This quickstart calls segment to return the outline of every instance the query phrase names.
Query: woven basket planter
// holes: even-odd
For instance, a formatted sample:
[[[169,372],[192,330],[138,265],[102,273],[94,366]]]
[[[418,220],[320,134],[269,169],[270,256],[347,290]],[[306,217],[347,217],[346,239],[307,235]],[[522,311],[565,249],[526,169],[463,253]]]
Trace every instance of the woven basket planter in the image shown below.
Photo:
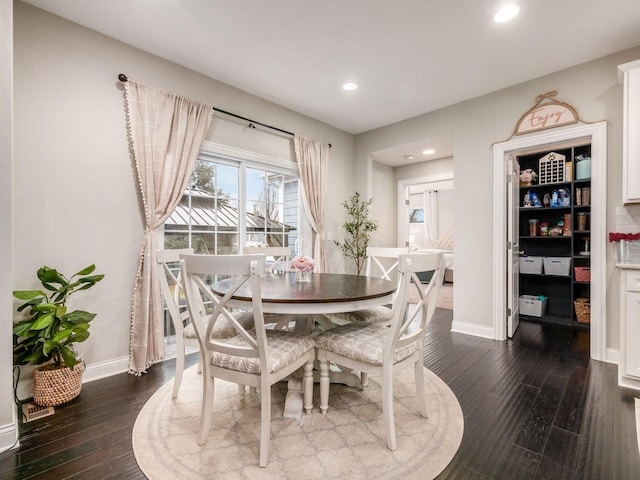
[[[85,369],[85,362],[79,362],[71,369],[67,367],[53,369],[49,365],[38,368],[34,371],[33,396],[34,403],[40,406],[56,406],[67,402],[75,398],[80,394],[82,385],[82,375]]]

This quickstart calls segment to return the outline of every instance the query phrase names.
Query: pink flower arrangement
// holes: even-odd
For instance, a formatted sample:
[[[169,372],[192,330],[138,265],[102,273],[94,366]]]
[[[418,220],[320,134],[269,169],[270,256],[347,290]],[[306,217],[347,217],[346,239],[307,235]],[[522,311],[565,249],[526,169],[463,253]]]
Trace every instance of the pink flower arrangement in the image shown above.
[[[292,260],[290,265],[291,269],[302,272],[312,271],[315,265],[314,260],[309,257],[305,256],[297,256]]]
[[[537,173],[531,169],[530,168],[520,172],[519,181],[524,183],[533,182],[537,181],[538,177]]]
[[[609,233],[609,242],[617,242],[622,240],[629,241],[640,240],[640,233],[622,233],[612,232],[614,233]]]

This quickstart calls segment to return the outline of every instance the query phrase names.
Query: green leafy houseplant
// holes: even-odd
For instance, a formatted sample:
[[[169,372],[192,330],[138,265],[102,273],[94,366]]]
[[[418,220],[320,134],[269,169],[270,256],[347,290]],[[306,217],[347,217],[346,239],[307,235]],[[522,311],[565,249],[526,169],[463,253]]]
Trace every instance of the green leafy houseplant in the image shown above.
[[[45,266],[38,269],[37,276],[45,290],[22,290],[12,292],[16,298],[25,301],[17,310],[21,312],[28,308],[29,318],[17,321],[13,327],[13,365],[24,365],[28,364],[39,365],[49,361],[52,368],[70,367],[72,370],[78,361],[72,345],[86,340],[89,336],[89,326],[96,314],[80,310],[69,311],[66,304],[69,297],[81,290],[87,290],[103,279],[104,275],[91,275],[96,267],[92,264],[68,278],[55,269]]]
[[[367,255],[366,251],[371,239],[371,232],[375,231],[378,227],[378,223],[370,218],[370,207],[372,203],[372,199],[365,201],[360,198],[360,194],[357,192],[341,205],[346,209],[349,220],[342,225],[346,233],[346,238],[342,241],[334,241],[335,245],[341,250],[344,255],[354,260],[358,274],[359,276],[364,265]]]

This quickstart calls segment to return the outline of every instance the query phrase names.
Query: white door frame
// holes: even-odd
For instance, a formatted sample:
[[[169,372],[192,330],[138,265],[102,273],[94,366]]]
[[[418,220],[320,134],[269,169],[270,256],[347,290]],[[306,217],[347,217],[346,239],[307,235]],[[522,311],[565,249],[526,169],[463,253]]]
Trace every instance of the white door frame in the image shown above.
[[[447,173],[399,180],[397,184],[397,238],[396,242],[398,247],[404,247],[408,239],[408,223],[404,215],[406,206],[406,190],[408,186],[423,184],[432,184],[434,189],[448,189],[453,188],[454,182],[454,176],[452,171]]]
[[[583,140],[590,141],[592,161],[591,196],[591,326],[590,345],[591,357],[596,360],[606,361],[606,274],[607,236],[606,232],[607,180],[607,122],[573,125],[520,136],[508,141],[495,144],[493,149],[494,185],[493,203],[494,209],[493,252],[494,267],[493,276],[494,291],[493,312],[494,335],[496,340],[506,340],[506,294],[507,250],[506,246],[507,224],[507,176],[505,154],[538,147],[542,149],[553,148],[554,144]]]

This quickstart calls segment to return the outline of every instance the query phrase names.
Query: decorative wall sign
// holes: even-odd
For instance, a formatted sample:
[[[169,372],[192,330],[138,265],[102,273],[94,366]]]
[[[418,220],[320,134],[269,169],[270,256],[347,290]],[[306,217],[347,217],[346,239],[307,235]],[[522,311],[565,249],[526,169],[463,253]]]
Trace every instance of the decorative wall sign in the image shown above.
[[[513,135],[519,135],[556,127],[577,123],[580,119],[575,109],[570,105],[566,103],[557,101],[551,99],[557,95],[557,91],[551,91],[536,97],[536,104],[519,119],[514,130]],[[546,99],[547,103],[541,103]]]

